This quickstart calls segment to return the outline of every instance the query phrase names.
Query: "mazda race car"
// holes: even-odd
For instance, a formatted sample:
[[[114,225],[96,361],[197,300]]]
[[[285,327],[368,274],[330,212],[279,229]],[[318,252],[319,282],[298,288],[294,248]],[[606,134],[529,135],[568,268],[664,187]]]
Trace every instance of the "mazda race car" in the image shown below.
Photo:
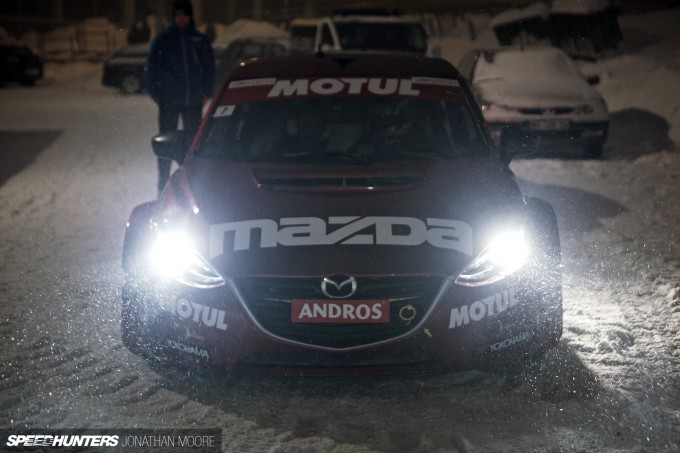
[[[475,368],[538,354],[556,345],[562,334],[560,244],[555,213],[548,203],[522,195],[512,173],[494,151],[480,111],[464,79],[447,61],[414,55],[344,54],[292,55],[268,60],[253,60],[235,68],[216,95],[192,144],[178,133],[153,137],[154,153],[181,163],[158,200],[136,206],[129,219],[124,241],[122,311],[122,341],[131,351],[150,357],[173,358],[225,366],[231,370],[264,373],[339,374],[445,371]]]

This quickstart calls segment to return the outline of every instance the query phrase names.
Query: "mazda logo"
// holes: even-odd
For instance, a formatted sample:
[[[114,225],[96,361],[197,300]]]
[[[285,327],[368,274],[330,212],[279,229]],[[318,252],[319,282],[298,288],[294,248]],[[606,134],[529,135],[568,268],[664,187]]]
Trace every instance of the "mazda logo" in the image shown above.
[[[351,276],[340,274],[335,274],[322,279],[321,288],[324,295],[333,299],[342,299],[350,297],[355,294],[357,287],[357,282],[355,278]]]

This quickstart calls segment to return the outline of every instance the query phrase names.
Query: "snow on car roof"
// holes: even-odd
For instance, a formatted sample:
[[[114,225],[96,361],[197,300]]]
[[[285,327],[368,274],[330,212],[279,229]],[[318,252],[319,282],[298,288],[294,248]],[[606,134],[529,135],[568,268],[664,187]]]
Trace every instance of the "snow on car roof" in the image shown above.
[[[569,57],[560,49],[549,47],[517,48],[482,51],[475,70],[473,83],[484,99],[501,105],[512,106],[544,106],[545,102],[554,103],[557,99],[563,105],[578,105],[595,96],[595,90],[590,86]]]
[[[350,22],[354,23],[358,22],[367,23],[395,23],[416,24],[421,22],[414,18],[390,15],[365,15],[361,14],[353,15],[336,15],[323,17],[309,18],[297,18],[292,20],[290,24],[292,26],[315,26],[324,21],[325,20],[330,20],[337,23],[344,22]]]
[[[550,9],[550,14],[588,14],[604,10],[609,7],[609,0],[555,0]]]
[[[524,19],[529,19],[538,17],[546,20],[548,16],[548,7],[542,3],[536,3],[522,9],[510,9],[500,13],[492,18],[489,23],[490,27],[494,27],[523,20]]]
[[[547,76],[558,78],[573,77],[574,74],[580,74],[570,58],[561,49],[545,46],[547,47],[515,48],[506,48],[487,50],[483,50],[475,72],[475,80],[494,79],[500,78],[507,79],[524,79],[528,85],[534,82],[531,78],[543,78]]]

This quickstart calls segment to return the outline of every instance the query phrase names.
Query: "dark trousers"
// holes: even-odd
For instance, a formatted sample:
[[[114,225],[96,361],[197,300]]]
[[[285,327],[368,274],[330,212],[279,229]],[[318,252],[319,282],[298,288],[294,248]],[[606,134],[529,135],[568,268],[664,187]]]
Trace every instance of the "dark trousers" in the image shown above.
[[[202,113],[202,105],[184,106],[172,104],[161,103],[158,105],[159,111],[159,133],[165,133],[177,131],[180,117],[182,118],[183,130],[193,139],[200,125]],[[169,178],[170,170],[172,161],[168,159],[157,158],[158,172],[158,194],[163,190]]]

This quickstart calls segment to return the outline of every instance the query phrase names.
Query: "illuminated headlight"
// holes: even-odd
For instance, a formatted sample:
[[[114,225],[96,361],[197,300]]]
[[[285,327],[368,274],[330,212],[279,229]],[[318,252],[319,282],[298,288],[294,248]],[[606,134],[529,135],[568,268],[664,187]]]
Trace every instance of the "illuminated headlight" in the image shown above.
[[[457,278],[455,283],[464,286],[483,286],[500,280],[514,273],[523,267],[529,258],[529,248],[525,239],[523,231],[500,234],[489,244],[471,264],[466,267]]]
[[[189,237],[181,231],[159,231],[155,240],[149,251],[148,257],[151,268],[159,276],[175,280],[186,285],[199,288],[211,288],[224,285],[225,281],[211,265],[196,251]]]

